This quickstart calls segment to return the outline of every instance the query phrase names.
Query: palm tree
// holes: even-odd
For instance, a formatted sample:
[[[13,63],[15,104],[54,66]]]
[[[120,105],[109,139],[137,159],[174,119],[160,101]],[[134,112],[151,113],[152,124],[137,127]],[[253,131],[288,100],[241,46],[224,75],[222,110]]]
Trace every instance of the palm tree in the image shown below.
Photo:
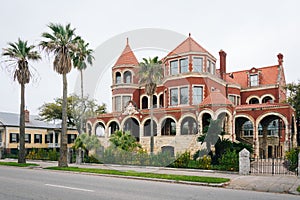
[[[149,59],[143,58],[143,62],[140,63],[139,76],[139,83],[145,85],[145,89],[146,93],[150,98],[150,130],[151,134],[150,139],[150,153],[153,154],[154,145],[153,126],[153,96],[156,90],[157,84],[159,84],[163,78],[163,68],[161,64],[161,61],[158,61],[158,57],[157,56],[152,59],[150,57]]]
[[[75,36],[75,29],[71,29],[71,25],[69,23],[64,27],[63,25],[50,23],[48,26],[51,30],[50,34],[46,32],[42,33],[42,37],[46,40],[39,43],[40,47],[48,53],[54,53],[54,58],[53,67],[56,72],[62,75],[63,83],[63,92],[62,115],[62,126],[60,144],[60,156],[58,164],[59,167],[68,167],[67,158],[67,76],[65,75],[71,71],[72,67],[72,56],[71,58],[72,51],[76,51],[76,41],[80,38]]]
[[[30,82],[31,75],[28,64],[28,60],[36,61],[41,58],[38,52],[34,50],[35,46],[33,45],[28,46],[27,41],[23,41],[19,38],[18,41],[14,43],[8,43],[9,47],[4,49],[2,55],[7,57],[6,61],[10,63],[6,67],[13,67],[13,74],[14,80],[18,79],[17,80],[21,87],[21,93],[20,116],[20,121],[19,130],[20,134],[19,149],[18,163],[26,163],[25,140],[25,84]]]
[[[77,41],[77,51],[73,52],[72,55],[74,68],[76,68],[80,71],[81,85],[81,99],[83,100],[84,93],[83,90],[83,69],[84,71],[87,67],[87,63],[91,65],[93,64],[94,57],[92,56],[93,50],[88,48],[89,44],[90,43],[84,43],[86,42],[82,39],[80,37]],[[82,100],[82,110],[80,122],[79,133],[83,132],[82,131],[83,124],[83,120],[82,116],[84,111],[83,106],[84,108],[83,102]]]

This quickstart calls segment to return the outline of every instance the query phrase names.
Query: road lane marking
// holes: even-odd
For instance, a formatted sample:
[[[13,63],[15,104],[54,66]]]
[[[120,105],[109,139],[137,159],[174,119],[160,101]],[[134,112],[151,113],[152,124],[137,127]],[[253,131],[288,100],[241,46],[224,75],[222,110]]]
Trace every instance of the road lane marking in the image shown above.
[[[61,185],[48,184],[44,184],[47,186],[61,188],[75,190],[89,192],[94,192],[94,190],[85,189],[81,188],[70,187]]]

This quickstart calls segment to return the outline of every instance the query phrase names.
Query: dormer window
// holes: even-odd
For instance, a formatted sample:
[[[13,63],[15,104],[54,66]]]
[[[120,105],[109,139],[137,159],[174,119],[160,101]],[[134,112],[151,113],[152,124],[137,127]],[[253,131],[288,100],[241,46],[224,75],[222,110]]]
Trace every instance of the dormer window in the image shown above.
[[[250,87],[256,86],[260,85],[259,84],[258,74],[252,74],[254,75],[250,75]]]

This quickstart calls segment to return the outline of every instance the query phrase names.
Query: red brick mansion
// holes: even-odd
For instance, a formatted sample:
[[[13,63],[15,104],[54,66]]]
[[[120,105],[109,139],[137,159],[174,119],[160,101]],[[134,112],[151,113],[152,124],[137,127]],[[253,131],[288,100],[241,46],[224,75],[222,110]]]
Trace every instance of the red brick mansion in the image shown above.
[[[202,134],[205,127],[209,127],[210,120],[222,119],[222,130],[224,137],[233,141],[239,141],[252,144],[254,149],[254,156],[267,157],[281,157],[285,151],[296,145],[296,125],[294,109],[290,105],[283,103],[286,98],[286,92],[282,86],[286,84],[285,79],[282,54],[277,54],[278,64],[262,67],[257,67],[229,73],[226,70],[226,54],[222,49],[219,53],[220,65],[219,69],[216,68],[216,58],[190,36],[170,52],[161,60],[164,74],[163,82],[157,87],[153,100],[154,111],[154,152],[170,150],[176,153],[187,150],[194,152],[202,148],[196,137]],[[150,146],[150,98],[146,95],[144,86],[140,85],[138,75],[139,63],[127,41],[126,47],[112,68],[112,112],[100,115],[87,121],[87,133],[98,135],[104,147],[109,146],[109,137],[118,129],[130,132],[149,153]]]

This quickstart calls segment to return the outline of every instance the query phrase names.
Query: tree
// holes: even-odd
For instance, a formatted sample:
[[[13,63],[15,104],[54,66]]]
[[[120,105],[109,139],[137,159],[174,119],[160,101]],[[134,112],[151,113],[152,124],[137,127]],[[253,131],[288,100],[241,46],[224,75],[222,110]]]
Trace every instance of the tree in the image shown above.
[[[76,68],[80,71],[81,85],[81,98],[83,99],[84,94],[83,89],[83,69],[84,71],[87,67],[87,63],[91,65],[92,65],[94,58],[92,54],[93,52],[93,50],[88,48],[89,44],[90,43],[84,43],[86,42],[82,39],[80,37],[77,41],[77,51],[73,52],[72,55],[73,60],[74,68]],[[78,129],[80,134],[82,132],[83,124],[83,120],[81,117],[81,121],[79,129]],[[84,111],[82,109],[82,115]],[[84,105],[81,106],[84,107]]]
[[[122,150],[131,152],[133,151],[141,148],[141,145],[136,141],[135,137],[134,137],[129,133],[131,132],[124,132],[120,130],[118,130],[114,132],[115,133],[111,136],[109,141],[116,147]]]
[[[146,93],[150,98],[150,130],[151,134],[150,139],[150,153],[153,154],[154,144],[153,123],[153,96],[156,90],[157,85],[160,83],[163,78],[163,68],[161,64],[161,61],[158,61],[158,57],[157,56],[152,59],[150,57],[149,59],[143,58],[143,62],[140,63],[139,76],[139,83],[143,85],[145,85],[145,89]]]
[[[19,149],[18,163],[26,163],[25,140],[25,84],[29,83],[31,78],[31,73],[29,67],[28,60],[37,61],[41,58],[38,52],[34,50],[35,46],[33,45],[28,45],[27,42],[20,39],[18,41],[14,43],[8,43],[9,47],[4,49],[2,55],[6,57],[6,62],[10,63],[6,66],[12,69],[14,80],[18,79],[17,80],[21,87],[21,92],[20,115],[19,130],[20,134]]]
[[[68,167],[67,160],[67,74],[71,71],[72,67],[72,63],[71,52],[76,50],[76,41],[80,38],[75,36],[75,29],[72,29],[70,23],[65,26],[58,24],[51,23],[47,26],[51,31],[50,33],[46,32],[42,33],[42,37],[44,38],[44,41],[41,41],[39,45],[44,50],[48,53],[54,53],[54,58],[53,67],[56,72],[62,75],[63,82],[62,115],[62,121],[60,147],[60,156],[58,164],[59,167]]]
[[[285,89],[287,89],[289,94],[287,100],[288,103],[294,108],[296,112],[297,131],[298,139],[297,137],[298,143],[299,146],[300,142],[300,136],[299,132],[300,126],[300,81],[297,82],[299,83],[290,83],[286,85]]]
[[[94,99],[90,99],[86,97],[82,99],[78,96],[76,95],[72,95],[67,98],[67,125],[72,127],[76,126],[77,130],[79,130],[82,118],[84,122],[89,118],[94,117],[100,114],[106,113],[106,104],[98,105]],[[39,115],[41,116],[42,120],[49,121],[62,120],[62,102],[63,102],[62,98],[56,98],[54,102],[50,103],[44,103],[39,109]],[[82,107],[83,104],[83,109]]]

